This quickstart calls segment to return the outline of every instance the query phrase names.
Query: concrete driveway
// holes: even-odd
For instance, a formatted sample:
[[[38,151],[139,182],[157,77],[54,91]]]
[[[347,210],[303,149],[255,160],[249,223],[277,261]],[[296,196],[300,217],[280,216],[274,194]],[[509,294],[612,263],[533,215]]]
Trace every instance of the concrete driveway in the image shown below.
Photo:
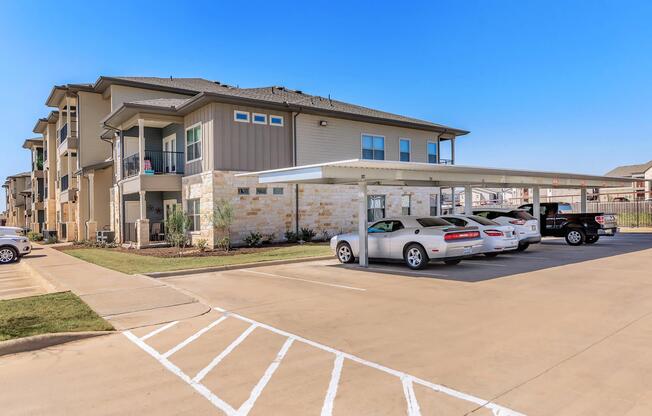
[[[416,414],[646,415],[652,413],[652,354],[648,354],[652,336],[652,234],[626,234],[591,246],[571,247],[551,239],[521,255],[467,261],[456,267],[434,265],[417,274],[393,264],[374,264],[369,271],[326,261],[174,277],[160,280],[198,298],[215,309],[200,317],[140,328],[107,337],[61,346],[54,352],[45,351],[0,359],[0,384],[9,410],[29,401],[28,415],[47,408],[49,414],[69,414],[88,400],[92,413],[193,413],[281,415],[328,414],[343,415]],[[62,378],[66,383],[29,382],[53,368],[52,379]]]

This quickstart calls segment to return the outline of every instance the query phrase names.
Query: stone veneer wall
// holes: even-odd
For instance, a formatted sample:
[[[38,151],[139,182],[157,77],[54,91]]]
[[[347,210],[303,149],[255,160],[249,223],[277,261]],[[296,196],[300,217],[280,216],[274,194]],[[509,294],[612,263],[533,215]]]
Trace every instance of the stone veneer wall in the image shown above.
[[[230,201],[234,208],[236,216],[231,232],[232,244],[242,244],[245,237],[251,232],[258,232],[262,234],[274,234],[276,241],[283,241],[286,230],[295,230],[295,186],[283,184],[259,185],[256,178],[234,176],[239,172],[227,171],[214,171],[186,177],[182,181],[182,194],[185,208],[187,199],[200,198],[201,231],[192,233],[193,244],[200,239],[206,239],[211,246],[219,236],[215,234],[208,218],[215,204],[224,199]],[[357,186],[339,185],[299,185],[299,226],[314,229],[318,238],[357,230],[358,214]],[[428,216],[430,212],[430,195],[438,193],[438,188],[418,187],[392,187],[368,186],[368,195],[386,195],[386,216],[401,216],[401,196],[407,194],[411,195],[411,214]],[[249,188],[249,195],[238,195],[238,188]],[[273,195],[273,188],[283,188],[283,195]],[[256,188],[267,188],[267,194],[260,195],[256,193]]]

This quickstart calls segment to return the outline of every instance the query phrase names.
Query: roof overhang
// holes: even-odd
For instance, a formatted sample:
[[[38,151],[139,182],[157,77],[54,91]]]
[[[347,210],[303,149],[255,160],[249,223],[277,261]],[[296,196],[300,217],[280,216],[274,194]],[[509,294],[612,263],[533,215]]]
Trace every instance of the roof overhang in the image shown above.
[[[378,161],[354,159],[348,160],[241,174],[235,176],[256,176],[261,184],[285,183],[326,184],[355,184],[363,181],[370,185],[395,186],[419,186],[446,187],[470,185],[476,187],[503,187],[526,188],[532,187],[551,188],[601,188],[630,186],[635,181],[630,178],[619,178],[580,174],[523,170],[435,164],[410,162]]]
[[[25,140],[22,146],[25,149],[30,149],[34,147],[42,147],[43,145],[43,139],[41,138],[31,138]]]
[[[61,101],[66,95],[68,93],[75,93],[81,91],[94,92],[94,88],[92,84],[68,84],[64,85],[55,85],[52,89],[47,99],[46,100],[45,105],[49,107],[57,107]]]

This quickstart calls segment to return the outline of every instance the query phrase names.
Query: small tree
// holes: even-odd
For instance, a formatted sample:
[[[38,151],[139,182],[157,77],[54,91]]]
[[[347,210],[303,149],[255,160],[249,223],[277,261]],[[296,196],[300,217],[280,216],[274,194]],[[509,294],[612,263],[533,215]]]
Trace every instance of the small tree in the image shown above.
[[[168,216],[165,223],[166,231],[166,240],[172,245],[178,249],[180,258],[187,243],[187,236],[190,226],[191,221],[187,214],[179,209],[177,210],[173,210]]]
[[[217,246],[228,252],[230,248],[230,228],[234,220],[234,209],[231,203],[227,200],[221,199],[215,206],[213,212],[209,214],[208,220],[212,225],[215,231],[219,232],[220,236],[217,241]]]

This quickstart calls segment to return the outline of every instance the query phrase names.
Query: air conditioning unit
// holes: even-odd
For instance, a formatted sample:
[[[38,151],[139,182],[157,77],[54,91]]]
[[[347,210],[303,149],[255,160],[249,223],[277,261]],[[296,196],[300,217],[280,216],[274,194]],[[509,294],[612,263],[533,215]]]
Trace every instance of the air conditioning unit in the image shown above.
[[[96,234],[96,240],[97,242],[110,243],[114,242],[115,238],[115,232],[113,231],[104,230],[102,231],[97,231]]]

